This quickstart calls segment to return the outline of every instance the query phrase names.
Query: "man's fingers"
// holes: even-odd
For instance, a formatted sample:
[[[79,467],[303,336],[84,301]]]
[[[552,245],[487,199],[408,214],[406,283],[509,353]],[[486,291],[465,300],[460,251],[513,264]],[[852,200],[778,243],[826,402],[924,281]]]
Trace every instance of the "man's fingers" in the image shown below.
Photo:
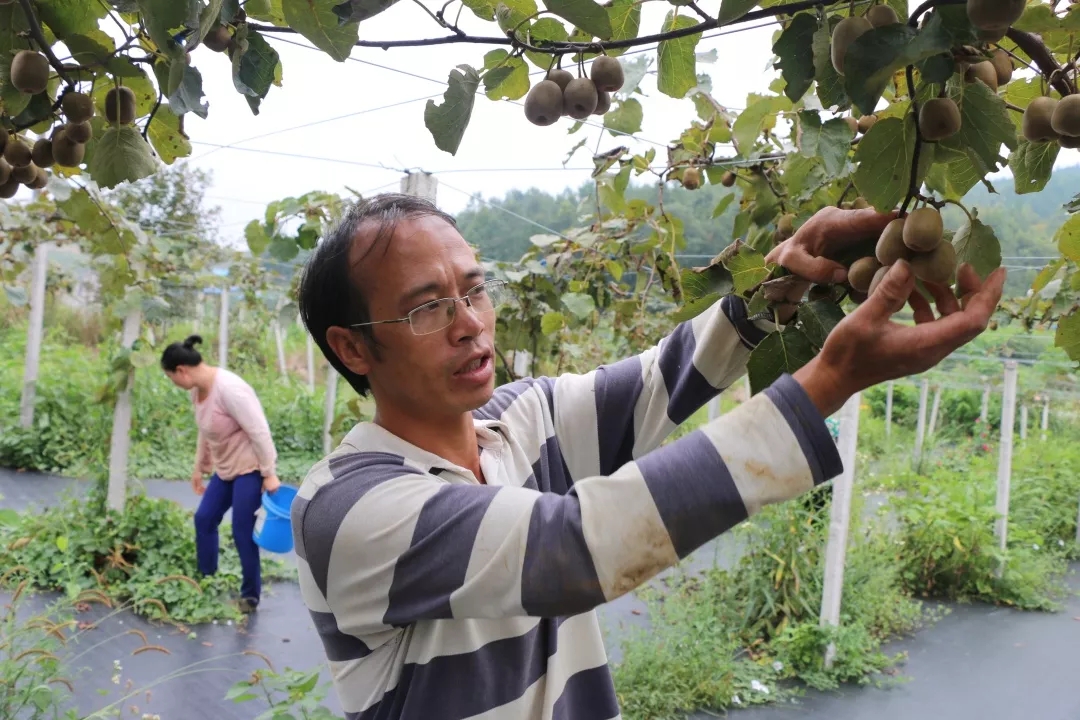
[[[978,274],[969,263],[963,263],[958,269],[956,287],[956,295],[959,299],[961,308],[966,308],[967,302],[973,294],[979,290],[982,285],[982,281]]]
[[[934,298],[938,311],[941,316],[946,316],[951,314],[960,310],[960,305],[958,300],[954,294],[946,287],[924,281],[924,285]]]
[[[935,317],[932,309],[928,301],[915,288],[907,300],[913,311],[915,324],[920,324],[934,321]]]
[[[799,245],[791,245],[786,252],[779,255],[779,263],[793,274],[806,280],[821,284],[827,284],[843,282],[847,276],[847,270],[841,263],[822,257],[815,257],[809,254],[805,248]]]
[[[900,310],[908,300],[915,286],[915,279],[909,264],[902,258],[892,265],[879,283],[874,292],[863,305],[871,315],[879,319],[887,319]]]
[[[891,221],[897,217],[898,212],[881,213],[872,208],[854,210],[826,209],[820,212],[820,226],[813,229],[823,235],[831,241],[853,241],[878,236]]]
[[[903,344],[908,345],[918,354],[927,357],[941,357],[966,343],[984,331],[1000,299],[1005,276],[1005,268],[1000,268],[988,277],[982,288],[971,296],[966,309],[956,312],[932,322],[900,329],[898,333],[903,333]]]

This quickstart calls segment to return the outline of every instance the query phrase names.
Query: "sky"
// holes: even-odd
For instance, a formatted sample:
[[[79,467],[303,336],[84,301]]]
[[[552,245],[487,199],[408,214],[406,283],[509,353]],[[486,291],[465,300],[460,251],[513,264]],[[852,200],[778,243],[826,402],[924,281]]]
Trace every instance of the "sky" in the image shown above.
[[[624,144],[637,153],[654,146],[662,159],[665,145],[679,136],[695,116],[692,100],[676,100],[657,91],[653,74],[642,81],[644,124],[635,138],[615,137],[602,130],[600,117],[574,135],[567,135],[574,121],[567,117],[546,128],[529,124],[520,105],[477,96],[469,125],[456,156],[438,149],[424,123],[424,108],[428,96],[441,103],[449,71],[460,62],[482,68],[484,54],[494,46],[465,44],[393,49],[355,48],[347,62],[336,62],[299,35],[267,35],[283,65],[283,87],[272,86],[256,117],[233,86],[228,57],[200,46],[192,54],[192,62],[201,72],[209,113],[205,120],[189,112],[184,125],[194,148],[188,163],[213,173],[207,201],[221,208],[220,238],[230,244],[242,244],[244,225],[262,216],[268,202],[317,190],[347,195],[350,188],[365,195],[381,190],[397,190],[405,168],[434,173],[439,182],[437,204],[453,214],[465,208],[474,194],[488,199],[502,196],[509,190],[536,187],[553,193],[589,180],[592,150],[604,151]],[[708,34],[698,45],[698,53],[716,52],[715,63],[698,63],[697,71],[711,76],[714,98],[735,111],[745,107],[748,92],[764,92],[778,73],[771,67],[774,24],[762,21]],[[366,40],[431,38],[445,33],[416,3],[407,0],[360,24],[360,37]],[[658,31],[670,4],[643,3],[642,35]],[[500,32],[495,24],[482,22],[465,9],[459,25],[469,33],[489,36]],[[1080,164],[1080,152],[1063,151],[1058,165]],[[563,167],[566,154],[583,137],[589,142]],[[703,0],[701,7],[715,14],[720,0]],[[655,46],[642,53],[655,61]]]

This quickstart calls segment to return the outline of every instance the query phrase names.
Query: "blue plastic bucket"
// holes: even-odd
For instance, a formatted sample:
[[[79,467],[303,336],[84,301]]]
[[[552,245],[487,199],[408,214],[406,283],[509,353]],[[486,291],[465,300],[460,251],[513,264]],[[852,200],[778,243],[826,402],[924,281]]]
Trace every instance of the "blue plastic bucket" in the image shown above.
[[[262,510],[256,520],[253,538],[257,545],[270,552],[285,554],[292,551],[294,545],[291,524],[290,509],[298,489],[292,486],[282,485],[273,493],[262,492]]]

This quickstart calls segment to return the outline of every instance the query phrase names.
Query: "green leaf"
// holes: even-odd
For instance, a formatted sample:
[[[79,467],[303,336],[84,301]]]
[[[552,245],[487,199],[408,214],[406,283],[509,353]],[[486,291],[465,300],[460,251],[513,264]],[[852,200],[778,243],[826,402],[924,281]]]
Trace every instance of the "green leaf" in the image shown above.
[[[191,143],[181,128],[181,118],[175,114],[167,103],[162,103],[149,125],[148,134],[149,139],[162,161],[167,164],[172,164],[177,158],[190,156],[192,149]]]
[[[237,91],[249,98],[249,104],[254,114],[258,114],[258,103],[265,97],[274,81],[279,59],[278,53],[269,44],[261,34],[253,30],[248,30],[245,40],[246,51],[235,51],[232,62],[234,87]]]
[[[724,266],[732,275],[734,293],[742,295],[766,279],[771,271],[771,265],[766,264],[764,256],[747,245],[741,245],[733,256],[724,261]]]
[[[485,88],[485,93],[488,98],[494,100],[507,99],[516,100],[526,95],[530,87],[528,65],[519,57],[510,57],[505,50],[500,49],[489,52],[485,57],[485,66],[488,67],[488,57],[497,54],[503,55],[497,62],[492,63],[482,77]]]
[[[275,235],[270,242],[268,249],[271,257],[281,262],[288,262],[295,258],[299,253],[299,248],[294,238],[279,235]]]
[[[822,160],[825,169],[828,174],[834,176],[841,174],[847,164],[852,141],[854,136],[849,125],[841,118],[834,118],[822,123],[818,111],[800,111],[798,117],[802,130],[799,149],[804,156],[811,157],[819,156]]]
[[[595,309],[595,302],[591,296],[583,293],[567,293],[562,296],[562,301],[566,308],[574,315],[580,319],[586,319]]]
[[[620,282],[625,271],[624,265],[614,260],[605,261],[605,267],[612,276],[616,282]]]
[[[546,17],[537,20],[529,30],[530,45],[537,46],[542,46],[545,41],[568,41],[569,35],[564,25],[554,18]],[[526,51],[525,55],[537,68],[546,72],[551,66],[551,56],[544,53],[539,53],[532,51]]]
[[[88,165],[88,169],[92,178],[101,188],[113,188],[125,181],[132,182],[151,175],[157,170],[158,166],[149,146],[135,126],[110,127],[98,141],[94,155]]]
[[[715,207],[712,214],[712,218],[717,218],[724,214],[728,208],[735,200],[735,193],[731,192],[720,200]]]
[[[107,62],[116,49],[114,40],[101,30],[95,28],[83,34],[71,35],[64,42],[76,63],[88,65]]]
[[[993,230],[990,226],[984,224],[976,217],[969,222],[965,217],[965,222],[956,232],[952,241],[956,251],[957,265],[965,262],[970,263],[983,280],[994,270],[1000,266],[1002,260],[1000,243]]]
[[[68,537],[64,535],[60,535],[55,539],[55,543],[60,552],[66,552],[69,546],[69,541]]]
[[[927,186],[947,199],[959,201],[974,187],[985,174],[979,171],[971,157],[966,150],[961,150],[944,143],[934,145],[923,145],[923,153],[933,149],[935,163],[926,177]]]
[[[9,508],[0,509],[0,527],[15,525],[19,522],[20,517],[18,512]]]
[[[771,385],[784,373],[793,373],[812,359],[815,354],[814,348],[807,336],[794,326],[788,325],[784,331],[771,333],[751,352],[747,366],[752,394],[757,394]]]
[[[17,90],[10,82],[10,67],[15,51],[26,47],[26,41],[22,39],[21,34],[27,31],[26,19],[19,5],[15,3],[0,6],[0,109],[10,117],[18,116],[29,104],[31,96]]]
[[[505,33],[517,28],[519,32],[527,31],[528,20],[538,12],[535,0],[498,0],[495,13],[499,26]]]
[[[843,310],[835,303],[829,300],[818,300],[800,305],[797,315],[803,332],[813,347],[822,348],[831,330],[846,316]]]
[[[1053,168],[1061,146],[1056,142],[1033,143],[1020,136],[1017,149],[1010,154],[1009,165],[1014,177],[1015,190],[1018,195],[1034,192],[1041,192],[1050,180]]]
[[[658,68],[657,87],[660,92],[677,99],[685,97],[688,91],[697,85],[696,68],[696,46],[702,34],[697,33],[676,39],[662,41],[658,48]],[[677,15],[671,10],[667,15],[661,31],[666,33],[694,26],[696,22],[691,17]]]
[[[892,80],[897,70],[937,54],[949,51],[952,46],[952,38],[942,25],[940,17],[934,14],[922,30],[916,30],[903,23],[875,28],[863,34],[853,42],[844,58],[844,87],[855,106],[864,114],[872,113],[883,92]]]
[[[717,263],[701,269],[684,269],[680,274],[680,279],[682,286],[685,300],[696,300],[709,295],[728,295],[734,290],[734,281],[732,275],[722,264]]]
[[[1080,362],[1080,310],[1075,310],[1059,320],[1055,336],[1055,346],[1063,349],[1071,360]]]
[[[144,26],[158,49],[170,55],[179,45],[173,38],[174,31],[184,28],[190,17],[188,3],[175,0],[135,0]]]
[[[624,74],[624,83],[620,90],[616,91],[615,95],[621,97],[630,97],[638,87],[643,79],[649,71],[651,64],[651,58],[644,56],[639,56],[632,59],[619,61],[622,63]]]
[[[1073,215],[1061,226],[1055,234],[1054,239],[1057,246],[1062,255],[1070,260],[1080,263],[1080,215]]]
[[[1032,293],[1038,294],[1043,290],[1066,263],[1065,258],[1060,258],[1045,266],[1037,275],[1031,286]]]
[[[677,308],[670,316],[672,320],[677,323],[681,323],[692,319],[698,315],[712,307],[717,301],[721,299],[722,295],[718,293],[711,293],[701,297],[686,302]]]
[[[64,40],[73,35],[88,33],[98,29],[98,20],[106,17],[108,8],[104,3],[81,0],[36,0],[35,5],[39,20],[47,26],[57,38]]]
[[[806,92],[814,81],[815,75],[813,41],[817,26],[817,22],[813,14],[801,13],[796,15],[774,44],[772,49],[779,59],[776,65],[781,71],[786,84],[784,92],[792,102],[798,101]]]
[[[470,9],[478,17],[483,20],[492,21],[495,17],[496,0],[462,0],[462,4]]]
[[[746,14],[758,4],[758,0],[722,0],[717,22],[721,25],[728,24],[740,18]]]
[[[396,3],[399,0],[346,0],[333,8],[333,12],[343,23],[354,22],[361,22],[381,13]]]
[[[610,40],[615,41],[629,40],[637,38],[640,30],[641,8],[642,3],[637,0],[613,0],[607,10],[609,15],[612,32]],[[626,52],[627,48],[609,49],[606,53],[611,56],[619,56]]]
[[[434,100],[428,99],[425,109],[425,124],[431,134],[438,148],[452,155],[456,154],[465,131],[469,123],[476,93],[480,80],[478,72],[469,65],[463,64],[450,72],[448,86],[443,96],[444,102],[440,105],[436,105]]]
[[[886,212],[896,207],[905,198],[909,183],[909,177],[916,140],[916,135],[913,122],[896,118],[886,118],[878,121],[860,141],[853,159],[858,166],[853,175],[853,180],[860,195],[880,211]]]
[[[984,174],[997,170],[1001,162],[1000,149],[1002,144],[1014,151],[1018,147],[1016,129],[1008,115],[1008,111],[1002,99],[981,82],[953,84],[949,89],[949,94],[961,110],[961,127],[958,132],[940,144],[969,153],[978,170]]]
[[[545,7],[554,14],[570,22],[576,27],[602,40],[609,40],[612,35],[612,29],[611,20],[606,9],[593,0],[543,0]]]
[[[349,56],[358,38],[358,24],[354,22],[342,24],[334,11],[334,7],[339,4],[337,0],[283,0],[282,8],[285,19],[290,26],[316,46],[337,61],[344,62]]]
[[[831,38],[832,30],[840,19],[834,16],[828,21],[821,24],[814,34],[812,45],[814,70],[818,96],[823,108],[846,107],[848,103],[848,99],[844,86],[844,79],[836,72],[831,60]]]
[[[775,127],[777,113],[791,109],[792,105],[791,101],[784,96],[765,96],[750,94],[747,101],[747,107],[736,119],[732,127],[732,136],[738,153],[746,158],[750,155],[756,138],[766,127],[770,128]]]
[[[208,103],[203,100],[202,77],[200,73],[195,67],[189,65],[185,67],[183,76],[179,85],[173,93],[168,96],[169,103],[173,110],[180,115],[190,112],[206,120],[208,113]]]
[[[541,316],[541,332],[545,335],[551,335],[562,329],[566,324],[566,320],[561,312],[554,311],[550,311]]]
[[[624,135],[631,135],[640,131],[643,119],[643,109],[639,101],[633,98],[629,98],[620,102],[603,117],[604,127],[610,130],[613,136]]]
[[[270,241],[267,235],[263,224],[256,220],[251,220],[245,228],[245,237],[249,250],[254,257],[260,257],[268,246]]]

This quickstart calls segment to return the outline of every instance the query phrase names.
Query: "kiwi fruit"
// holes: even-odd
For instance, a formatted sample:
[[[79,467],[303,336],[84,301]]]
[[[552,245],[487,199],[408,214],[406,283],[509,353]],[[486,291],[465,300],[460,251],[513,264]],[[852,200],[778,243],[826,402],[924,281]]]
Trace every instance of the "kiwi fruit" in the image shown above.
[[[998,87],[1008,84],[1011,80],[1014,68],[1011,56],[1002,49],[996,49],[992,55],[990,61],[994,66],[997,73]]]
[[[857,119],[851,116],[846,116],[844,119],[848,125],[854,135],[857,135],[859,131],[859,124]]]
[[[910,261],[914,275],[920,280],[941,285],[946,285],[950,284],[956,269],[956,255],[954,246],[949,242],[940,242],[932,252],[916,254]]]
[[[701,184],[701,173],[699,169],[694,167],[690,167],[683,171],[681,183],[685,189],[692,190],[699,188]]]
[[[860,196],[855,199],[851,204],[851,208],[857,210],[862,209],[866,209],[871,207],[869,202],[864,198]]]
[[[14,168],[10,176],[23,185],[27,185],[35,180],[38,172],[38,167],[33,163],[22,167]]]
[[[967,0],[966,9],[969,20],[975,28],[989,32],[1001,32],[1002,34],[1022,16],[1026,5],[1026,0]]]
[[[223,52],[228,49],[232,41],[232,36],[227,27],[220,24],[215,24],[207,33],[203,40],[203,44],[211,50],[215,52]]]
[[[569,83],[563,93],[563,113],[577,120],[582,120],[588,117],[596,108],[598,101],[598,95],[596,86],[590,78],[576,78]]]
[[[66,133],[61,133],[59,136],[53,139],[53,154],[56,164],[65,167],[75,167],[81,164],[85,154],[85,145],[74,141],[67,137]]]
[[[888,266],[881,266],[874,274],[867,291],[867,296],[872,296],[888,272],[889,268]]]
[[[18,191],[20,184],[14,178],[10,178],[5,182],[0,184],[0,198],[9,199],[13,197]]]
[[[848,270],[848,283],[856,290],[863,292],[868,292],[872,280],[875,273],[883,266],[874,256],[867,256],[854,261]]]
[[[6,183],[11,178],[12,169],[10,165],[0,156],[0,184]]]
[[[1031,142],[1044,142],[1057,139],[1058,135],[1053,128],[1052,119],[1059,101],[1053,98],[1043,96],[1033,99],[1023,113],[1021,126],[1024,137]]]
[[[881,27],[886,25],[899,24],[900,20],[898,15],[892,7],[882,4],[871,7],[865,14],[866,18],[874,28]]]
[[[29,50],[21,50],[13,57],[10,68],[10,80],[12,85],[21,92],[33,95],[43,92],[47,87],[50,71],[50,65],[45,56],[37,52]]]
[[[70,92],[64,96],[61,106],[65,117],[69,123],[80,123],[89,121],[94,116],[94,106],[91,97],[81,92]]]
[[[4,159],[14,168],[24,167],[28,165],[32,162],[32,150],[19,136],[13,136],[6,145],[4,151]]]
[[[943,233],[943,222],[939,211],[932,207],[927,206],[912,211],[906,219],[902,235],[904,244],[910,249],[918,253],[928,253],[936,249],[942,241]]]
[[[791,213],[788,213],[781,216],[777,222],[777,232],[785,239],[791,237],[795,232],[793,224],[794,223],[795,215]]]
[[[911,253],[903,241],[903,230],[905,223],[905,218],[896,218],[887,224],[880,237],[875,248],[875,256],[882,265],[888,266],[900,259],[907,259]]]
[[[1060,136],[1057,141],[1062,149],[1080,149],[1080,137]]]
[[[959,108],[951,98],[933,98],[923,104],[919,112],[919,127],[921,134],[925,140],[933,142],[943,140],[955,134],[961,128],[961,116]]]
[[[736,179],[736,174],[731,171],[725,171],[721,178],[721,185],[729,188],[735,185]]]
[[[525,101],[525,114],[528,120],[535,125],[546,126],[553,124],[562,116],[563,108],[563,93],[558,84],[551,80],[543,80],[535,85],[529,92]]]
[[[32,149],[32,160],[34,164],[42,168],[52,166],[54,162],[52,151],[52,141],[46,138],[39,138],[35,143]]]
[[[860,132],[865,134],[877,121],[876,115],[862,115],[857,122],[857,127]]]
[[[66,125],[64,130],[65,134],[71,141],[86,144],[92,137],[93,133],[91,124],[88,122],[82,122]]]
[[[859,305],[866,301],[868,297],[867,293],[856,290],[852,288],[848,293],[848,297],[857,305]]]
[[[37,190],[44,189],[48,183],[48,175],[45,170],[39,167],[37,171],[35,179],[27,185],[29,188]]]
[[[611,97],[608,92],[600,91],[598,93],[598,100],[596,109],[591,113],[594,115],[601,116],[605,114],[610,110],[611,104]]]
[[[549,71],[546,76],[546,79],[554,82],[559,86],[560,90],[565,90],[566,86],[574,79],[572,74],[566,70],[557,68]]]
[[[983,61],[974,64],[967,68],[965,75],[965,80],[970,83],[981,81],[995,93],[998,88],[998,73],[993,63],[989,61]]]
[[[134,92],[130,88],[124,87],[114,87],[108,91],[105,97],[105,111],[106,117],[110,123],[124,125],[134,122],[136,100]]]
[[[843,61],[850,45],[860,36],[874,27],[865,17],[856,16],[845,18],[838,23],[833,32],[831,40],[831,58],[834,68],[839,75],[843,76]]]
[[[620,89],[624,82],[624,73],[621,63],[616,59],[602,54],[594,60],[591,66],[590,76],[598,92],[614,92]]]
[[[6,146],[9,136],[8,132],[6,128],[0,127],[0,153],[2,153]]]
[[[1055,133],[1062,136],[1075,137],[1080,136],[1080,94],[1073,94],[1062,98],[1057,104],[1051,116],[1051,127]]]

